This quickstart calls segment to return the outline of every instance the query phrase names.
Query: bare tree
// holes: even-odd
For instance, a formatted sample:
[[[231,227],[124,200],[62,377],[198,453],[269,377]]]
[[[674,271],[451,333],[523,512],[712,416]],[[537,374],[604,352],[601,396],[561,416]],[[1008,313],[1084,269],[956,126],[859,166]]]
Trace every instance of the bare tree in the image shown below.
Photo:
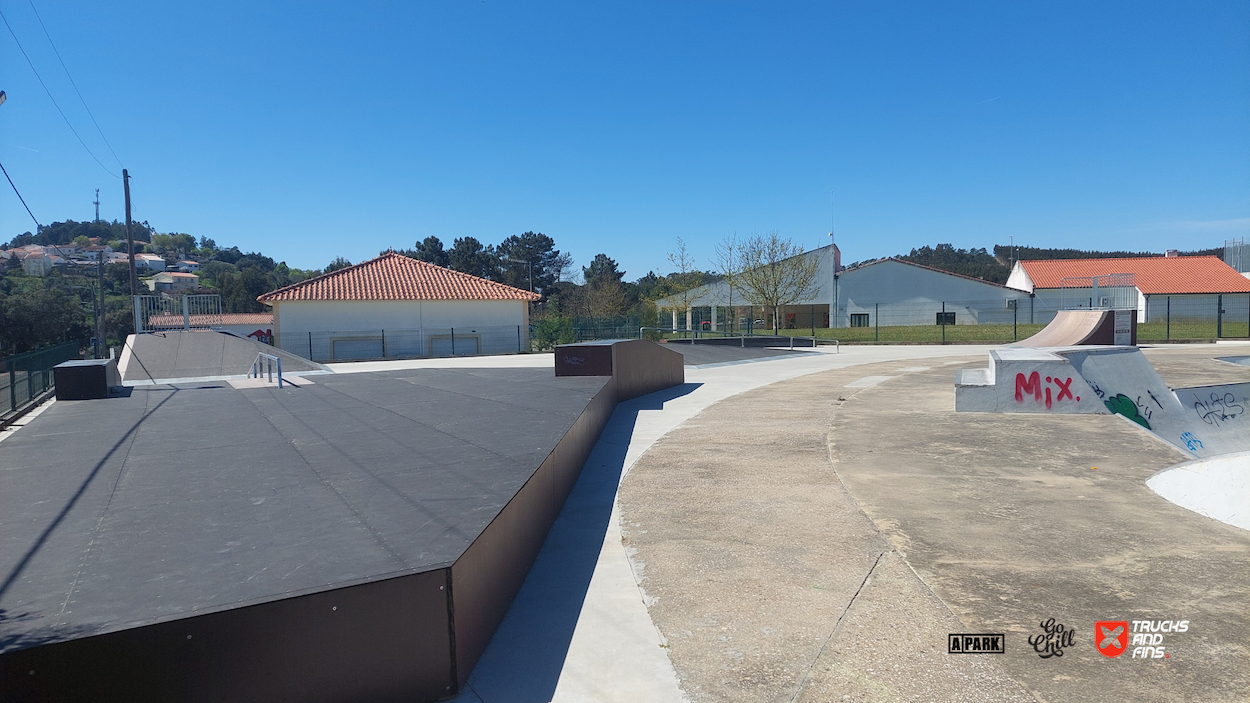
[[[668,253],[668,260],[672,263],[676,270],[670,277],[674,291],[673,297],[679,300],[683,311],[688,309],[694,297],[692,291],[703,284],[703,272],[695,268],[695,259],[689,252],[683,239],[678,236],[676,252]]]
[[[737,247],[739,270],[734,278],[739,288],[752,303],[772,308],[773,330],[776,334],[780,325],[780,310],[782,306],[794,304],[812,294],[818,270],[818,259],[805,256],[803,247],[773,231],[763,235],[757,234],[740,242]]]
[[[735,288],[738,284],[736,278],[740,271],[740,260],[736,233],[728,235],[714,247],[713,270],[720,276],[725,284],[727,293],[726,301],[728,309],[727,322],[734,317],[734,296]]]

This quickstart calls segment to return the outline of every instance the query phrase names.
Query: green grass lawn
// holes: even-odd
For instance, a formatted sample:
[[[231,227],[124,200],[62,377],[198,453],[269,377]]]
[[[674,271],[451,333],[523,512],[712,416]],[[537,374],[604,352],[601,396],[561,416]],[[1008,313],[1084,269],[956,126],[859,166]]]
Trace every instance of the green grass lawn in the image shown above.
[[[949,325],[945,327],[934,325],[866,327],[829,329],[816,327],[815,336],[823,340],[837,340],[841,343],[904,343],[927,344],[954,343],[978,343],[999,344],[1022,340],[1040,331],[1046,326],[1042,324],[1022,324],[1016,325],[983,324],[979,325]],[[1217,325],[1215,321],[1183,321],[1173,320],[1169,328],[1166,322],[1154,322],[1138,325],[1138,338],[1140,342],[1179,340],[1216,339]],[[1249,326],[1246,321],[1226,322],[1222,325],[1222,338],[1246,338]],[[780,329],[778,334],[786,336],[811,337],[812,328]],[[757,335],[772,335],[772,329],[758,327],[753,331]],[[664,334],[667,339],[685,336]]]

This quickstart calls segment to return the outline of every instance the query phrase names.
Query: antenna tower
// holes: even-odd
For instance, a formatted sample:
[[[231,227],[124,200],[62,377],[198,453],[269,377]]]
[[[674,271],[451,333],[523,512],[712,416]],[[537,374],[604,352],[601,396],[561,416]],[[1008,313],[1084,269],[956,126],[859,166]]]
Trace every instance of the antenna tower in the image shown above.
[[[99,210],[99,189],[97,188],[95,192],[95,199],[94,203],[95,207],[95,217],[94,222],[97,223],[100,221]]]

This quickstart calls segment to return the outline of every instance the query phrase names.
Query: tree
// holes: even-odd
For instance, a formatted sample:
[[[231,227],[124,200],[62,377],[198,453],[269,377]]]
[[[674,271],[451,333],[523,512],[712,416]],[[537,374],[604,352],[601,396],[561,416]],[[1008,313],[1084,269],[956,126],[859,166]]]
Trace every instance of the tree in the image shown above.
[[[607,283],[619,283],[623,280],[625,272],[618,270],[618,262],[601,253],[596,255],[589,265],[582,268],[584,283],[589,286]]]
[[[442,267],[448,267],[450,262],[449,254],[445,251],[444,246],[440,239],[435,236],[428,236],[422,241],[416,243],[416,248],[409,254],[414,258]]]
[[[816,257],[805,257],[803,247],[774,231],[764,235],[756,234],[738,243],[737,248],[739,269],[734,278],[747,299],[754,304],[772,308],[773,332],[777,332],[780,326],[780,310],[782,306],[793,304],[811,295],[817,274],[819,262]]]
[[[683,239],[679,236],[676,241],[677,245],[677,250],[668,254],[668,259],[677,270],[669,275],[670,282],[669,287],[672,293],[677,296],[683,311],[689,309],[690,304],[694,297],[693,290],[703,284],[704,274],[695,267],[695,260],[688,250]]]
[[[328,273],[349,267],[353,265],[350,261],[341,256],[338,256],[324,268],[324,272]]]
[[[496,280],[518,288],[528,288],[532,266],[533,288],[535,292],[543,292],[551,288],[560,278],[563,272],[571,263],[571,259],[555,248],[554,240],[545,234],[528,231],[521,234],[508,237],[497,248],[499,269]]]
[[[451,268],[458,271],[483,278],[494,278],[496,274],[496,255],[493,248],[485,247],[474,237],[455,238],[448,257]]]
[[[741,267],[736,234],[728,234],[721,242],[716,245],[714,250],[713,269],[720,278],[725,282],[727,294],[725,302],[730,310],[729,315],[734,316],[734,292],[738,283],[736,279]]]

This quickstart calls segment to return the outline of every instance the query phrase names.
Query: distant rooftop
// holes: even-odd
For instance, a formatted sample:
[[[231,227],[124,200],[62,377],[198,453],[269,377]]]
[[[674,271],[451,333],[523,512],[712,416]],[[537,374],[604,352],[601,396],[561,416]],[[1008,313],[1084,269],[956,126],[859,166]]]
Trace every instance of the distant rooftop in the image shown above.
[[[540,295],[461,272],[427,263],[393,252],[388,252],[376,258],[261,295],[257,300],[269,304],[286,301],[456,300],[498,300],[535,301],[541,299]]]
[[[1060,288],[1062,279],[1067,278],[1100,276],[1119,273],[1134,274],[1136,287],[1145,295],[1168,294],[1242,293],[1250,292],[1250,281],[1216,256],[1032,260],[1018,262],[1037,288]]]

